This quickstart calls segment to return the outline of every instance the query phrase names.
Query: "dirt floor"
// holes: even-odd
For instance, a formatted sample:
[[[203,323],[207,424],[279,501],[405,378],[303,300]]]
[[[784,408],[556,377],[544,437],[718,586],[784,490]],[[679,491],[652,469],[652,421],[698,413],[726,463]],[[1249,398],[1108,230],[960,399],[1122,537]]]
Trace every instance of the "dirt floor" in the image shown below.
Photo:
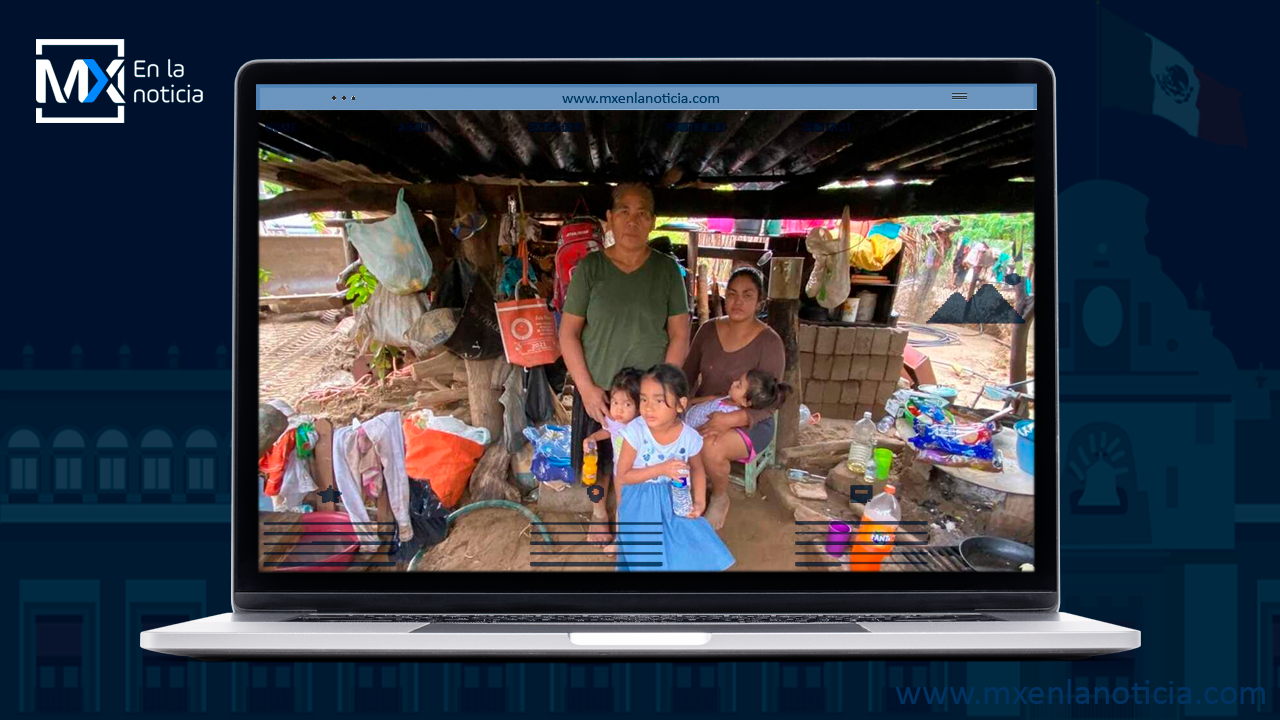
[[[445,541],[426,552],[416,569],[423,571],[475,570],[486,571],[573,571],[612,570],[608,568],[548,566],[532,567],[532,562],[562,563],[608,561],[606,556],[568,554],[600,552],[596,546],[565,546],[550,548],[530,545],[530,535],[541,541],[528,519],[516,512],[502,509],[484,509],[457,519]],[[790,521],[778,504],[765,497],[747,498],[739,486],[730,486],[731,506],[729,517],[721,536],[737,561],[730,571],[772,571],[794,569],[794,551]],[[546,523],[581,521],[581,526],[556,526],[557,532],[586,531],[589,518],[586,514],[546,513],[539,516]],[[532,555],[531,551],[546,551],[552,549],[559,551],[556,555]]]
[[[918,327],[942,331],[956,340],[954,344],[934,346],[914,346],[918,351],[930,358],[938,384],[954,386],[960,391],[956,404],[981,408],[1000,409],[1004,404],[983,397],[975,405],[974,401],[985,384],[1003,385],[1009,381],[1011,325],[927,325],[929,309],[940,307],[953,291],[949,276],[939,276],[920,316],[913,318]],[[895,302],[895,309],[903,319],[901,326],[912,330],[911,312],[919,285],[912,280],[906,281]],[[1028,341],[1027,365],[1029,374],[1034,376],[1035,358],[1034,335]],[[909,335],[912,342],[935,340],[935,336],[916,330]],[[1013,293],[1002,290],[1002,294],[1010,301]]]
[[[328,384],[349,384],[353,382],[350,375],[351,361],[355,354],[352,344],[343,331],[347,324],[340,326],[345,311],[330,310],[286,315],[267,314],[259,319],[259,397],[263,399],[283,399],[295,408],[306,392]]]

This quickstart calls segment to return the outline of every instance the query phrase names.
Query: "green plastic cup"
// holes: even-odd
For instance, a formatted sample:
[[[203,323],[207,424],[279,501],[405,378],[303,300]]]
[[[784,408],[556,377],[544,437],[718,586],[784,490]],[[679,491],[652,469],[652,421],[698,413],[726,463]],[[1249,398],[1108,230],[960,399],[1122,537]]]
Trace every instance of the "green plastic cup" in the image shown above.
[[[886,448],[877,448],[874,452],[874,459],[876,467],[876,477],[880,480],[884,480],[888,478],[894,457],[892,451]]]

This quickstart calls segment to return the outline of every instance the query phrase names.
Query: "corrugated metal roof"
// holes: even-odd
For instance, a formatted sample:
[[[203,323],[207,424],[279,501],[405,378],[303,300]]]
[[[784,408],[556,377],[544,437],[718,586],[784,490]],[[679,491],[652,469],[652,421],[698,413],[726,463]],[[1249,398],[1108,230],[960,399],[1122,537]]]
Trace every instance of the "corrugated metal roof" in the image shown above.
[[[327,183],[370,179],[355,172],[366,170],[380,182],[444,182],[481,176],[547,181],[611,181],[639,179],[662,185],[723,184],[766,189],[780,186],[817,187],[836,180],[937,179],[979,173],[986,177],[1031,177],[1035,111],[562,111],[363,111],[359,112],[261,111],[259,145],[285,155],[315,162],[303,176]],[[557,123],[570,129],[547,132],[532,131],[530,123]],[[691,132],[678,131],[681,123],[702,123]],[[268,129],[268,125],[291,128],[286,133]],[[357,174],[345,177],[338,167]]]

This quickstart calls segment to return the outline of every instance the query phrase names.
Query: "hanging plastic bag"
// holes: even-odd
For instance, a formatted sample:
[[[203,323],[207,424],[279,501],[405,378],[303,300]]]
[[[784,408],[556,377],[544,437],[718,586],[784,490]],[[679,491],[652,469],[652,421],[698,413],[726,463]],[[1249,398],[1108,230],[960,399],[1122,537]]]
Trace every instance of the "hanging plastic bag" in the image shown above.
[[[410,332],[429,306],[425,294],[397,295],[384,289],[380,283],[366,303],[355,309],[355,326],[357,335],[366,343],[372,341],[395,347],[411,347]]]
[[[365,224],[354,222],[346,224],[348,239],[357,248],[364,263],[378,280],[379,288],[385,287],[394,294],[406,294],[415,293],[425,289],[432,275],[432,265],[409,207],[404,201],[404,188],[397,195],[396,212],[392,217],[380,222]]]
[[[460,310],[464,307],[477,278],[476,270],[471,263],[462,258],[457,258],[449,264],[441,278],[439,291],[436,295],[435,307],[440,308],[452,308]]]
[[[868,271],[879,271],[900,252],[903,242],[900,236],[901,225],[894,223],[879,223],[871,227],[869,233],[863,241],[855,244],[850,253],[850,265]]]
[[[503,347],[507,361],[512,364],[530,368],[555,362],[561,355],[557,336],[555,318],[542,298],[533,297],[496,303],[496,312],[500,327]]]
[[[411,349],[420,357],[430,354],[432,350],[448,339],[456,330],[457,325],[455,309],[449,308],[438,308],[423,313],[414,323],[407,333],[406,338]]]
[[[552,419],[554,415],[556,401],[549,382],[546,376],[545,365],[525,370],[524,385],[525,392],[524,403],[526,420],[533,425],[540,425]]]
[[[496,314],[495,303],[492,290],[485,281],[479,280],[474,283],[454,332],[444,344],[446,348],[462,358],[470,360],[482,360],[495,358],[503,355],[503,341]]]
[[[817,300],[819,305],[829,310],[844,304],[850,293],[849,260],[850,244],[863,241],[861,236],[851,236],[848,206],[843,211],[838,238],[833,239],[829,231],[821,227],[811,229],[806,240],[806,248],[816,261],[806,286],[806,294]]]

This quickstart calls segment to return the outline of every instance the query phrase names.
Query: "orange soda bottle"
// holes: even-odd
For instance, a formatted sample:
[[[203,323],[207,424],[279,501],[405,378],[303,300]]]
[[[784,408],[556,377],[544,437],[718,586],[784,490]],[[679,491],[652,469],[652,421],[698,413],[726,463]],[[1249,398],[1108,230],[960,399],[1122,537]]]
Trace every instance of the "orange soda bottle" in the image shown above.
[[[583,484],[588,486],[595,485],[598,478],[598,456],[593,446],[590,451],[583,456],[582,471],[582,480]]]
[[[850,556],[850,571],[876,572],[881,570],[883,560],[894,548],[895,536],[901,516],[899,504],[896,499],[896,488],[891,485],[886,485],[883,492],[874,497],[866,506],[851,547]]]

